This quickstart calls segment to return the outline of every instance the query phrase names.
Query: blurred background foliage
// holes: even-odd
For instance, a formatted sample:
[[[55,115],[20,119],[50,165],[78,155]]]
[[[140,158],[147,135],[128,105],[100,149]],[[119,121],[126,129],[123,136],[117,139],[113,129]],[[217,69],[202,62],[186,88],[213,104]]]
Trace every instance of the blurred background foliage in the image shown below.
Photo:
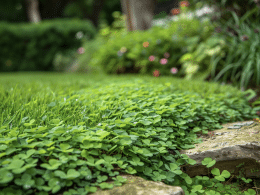
[[[153,19],[164,19],[170,21],[163,26],[155,26],[143,32],[129,32],[126,23],[127,17],[122,12],[122,1],[115,0],[10,0],[0,2],[0,71],[67,71],[90,72],[96,71],[108,74],[140,73],[152,74],[156,71],[156,75],[170,75],[182,77],[189,79],[199,77],[205,80],[236,84],[243,90],[249,86],[258,87],[260,83],[259,50],[259,19],[259,13],[260,0],[205,0],[192,0],[188,1],[170,0],[146,0],[153,2],[155,6]],[[171,17],[184,16],[186,11],[194,11],[206,6],[213,7],[214,11],[207,14],[207,19],[203,20],[196,16],[191,19],[183,17],[177,21],[170,20]],[[31,6],[32,1],[37,2],[40,21],[36,26],[30,19]],[[186,6],[179,7],[181,2],[185,2]],[[143,44],[149,42],[149,47]],[[164,66],[160,65],[163,60]]]

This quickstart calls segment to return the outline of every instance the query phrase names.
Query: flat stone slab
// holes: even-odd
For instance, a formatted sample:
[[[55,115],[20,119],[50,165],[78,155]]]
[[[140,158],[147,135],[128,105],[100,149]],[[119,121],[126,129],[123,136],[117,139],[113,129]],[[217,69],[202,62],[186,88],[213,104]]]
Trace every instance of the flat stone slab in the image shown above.
[[[239,169],[238,165],[243,164],[243,167],[239,167],[244,169],[245,178],[259,178],[260,172],[260,122],[248,121],[245,122],[241,121],[232,123],[222,124],[223,128],[221,129],[214,129],[214,132],[210,129],[208,130],[212,133],[208,135],[197,133],[199,139],[203,139],[202,143],[195,144],[195,148],[187,150],[181,150],[180,153],[185,154],[190,158],[196,160],[197,163],[193,166],[189,165],[185,167],[187,174],[191,177],[198,175],[208,175],[208,169],[204,166],[202,166],[202,160],[207,157],[209,157],[213,160],[216,160],[216,164],[212,168],[219,168],[220,171],[226,170],[230,172],[234,171],[233,175],[239,175]]]
[[[231,126],[228,127],[228,129],[239,129],[243,126],[249,126],[254,123],[254,121],[250,121],[248,122],[236,123]]]

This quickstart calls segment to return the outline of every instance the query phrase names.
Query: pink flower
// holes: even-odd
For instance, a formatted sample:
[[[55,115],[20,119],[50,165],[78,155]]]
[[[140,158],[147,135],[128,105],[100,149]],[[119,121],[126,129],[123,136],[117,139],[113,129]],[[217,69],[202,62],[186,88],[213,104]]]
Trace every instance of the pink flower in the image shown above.
[[[169,58],[170,56],[170,55],[167,51],[164,55],[165,58]]]
[[[171,72],[172,74],[176,74],[178,71],[178,69],[174,67],[172,69],[171,67]]]
[[[80,54],[83,54],[85,51],[86,50],[82,47],[81,46],[78,50],[79,55]]]
[[[160,62],[162,65],[166,64],[168,60],[166,58],[162,58],[160,61]]]
[[[154,61],[155,59],[155,58],[152,54],[149,58],[149,61]]]
[[[182,1],[179,3],[181,7],[188,7],[189,6],[189,2],[187,1]]]

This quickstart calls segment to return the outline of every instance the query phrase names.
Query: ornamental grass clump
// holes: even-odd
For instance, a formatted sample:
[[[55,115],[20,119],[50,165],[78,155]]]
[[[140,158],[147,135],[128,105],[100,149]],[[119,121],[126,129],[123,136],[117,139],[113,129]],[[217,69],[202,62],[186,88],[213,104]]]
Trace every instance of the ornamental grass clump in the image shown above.
[[[259,44],[260,39],[258,34],[254,31],[256,24],[252,23],[249,25],[242,23],[238,32],[239,36],[234,36],[226,37],[226,45],[229,46],[225,48],[225,55],[220,56],[214,55],[211,60],[212,64],[211,68],[211,77],[213,81],[224,82],[224,83],[231,82],[234,86],[238,86],[242,90],[247,89],[247,87],[256,87],[260,85],[260,67],[259,60],[260,62],[259,49],[260,49]]]
[[[119,175],[121,173],[134,174],[148,180],[161,181],[169,185],[180,185],[187,194],[202,193],[216,191],[208,178],[199,183],[197,178],[191,179],[181,168],[187,164],[195,164],[194,160],[190,159],[185,155],[180,155],[178,150],[193,148],[195,143],[199,143],[203,141],[197,138],[196,131],[206,134],[212,129],[221,128],[221,123],[239,121],[245,119],[256,118],[255,110],[250,107],[243,93],[234,88],[217,85],[210,85],[195,81],[189,84],[185,81],[169,78],[164,79],[149,77],[136,78],[132,76],[118,77],[88,77],[81,75],[35,75],[35,78],[27,75],[16,75],[19,83],[15,82],[14,76],[0,77],[1,86],[0,91],[0,146],[0,183],[1,193],[10,195],[37,194],[43,195],[54,194],[87,194],[95,191],[99,188],[104,190],[123,185],[126,180]],[[220,175],[219,170],[216,168],[210,171],[214,176],[214,182],[222,181],[230,175],[224,170]],[[209,159],[205,159],[206,164],[210,163],[209,167],[213,165]],[[114,181],[110,184],[105,181]],[[222,187],[221,191],[226,188]]]

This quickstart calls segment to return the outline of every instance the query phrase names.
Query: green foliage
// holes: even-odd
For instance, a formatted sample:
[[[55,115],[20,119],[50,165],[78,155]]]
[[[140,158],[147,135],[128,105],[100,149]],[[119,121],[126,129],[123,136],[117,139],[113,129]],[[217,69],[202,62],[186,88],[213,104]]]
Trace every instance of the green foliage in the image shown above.
[[[259,36],[259,32],[256,32],[257,24],[251,23],[249,26],[244,23],[237,29],[238,37],[234,36],[228,36],[225,41],[227,47],[225,50],[226,55],[222,56],[214,55],[212,59],[212,65],[211,76],[214,81],[225,82],[232,82],[238,86],[242,89],[246,89],[248,86],[255,87],[260,85],[260,67],[259,62],[260,58],[259,53],[259,46],[258,42],[260,41]],[[218,63],[221,59],[222,63]]]
[[[107,42],[95,53],[93,59],[89,62],[94,66],[102,66],[104,71],[109,74],[113,74],[122,67],[132,69],[136,66],[141,68],[140,73],[144,74],[149,73],[149,74],[156,69],[159,69],[162,75],[171,75],[170,69],[174,67],[181,68],[181,64],[177,62],[181,56],[186,52],[185,50],[186,44],[185,40],[189,37],[201,35],[201,41],[209,37],[213,29],[209,24],[208,21],[202,22],[196,19],[192,20],[186,19],[184,19],[178,22],[173,22],[169,24],[168,28],[164,29],[158,27],[154,27],[147,31],[138,31],[126,33],[124,30],[120,31],[112,31],[111,36],[107,35],[111,32],[109,26],[106,30],[102,30],[103,36],[107,36]],[[167,65],[162,66],[159,62],[162,57],[163,59],[166,52],[170,54]],[[153,55],[156,57],[153,62],[149,61],[149,56]],[[146,48],[143,46],[144,42],[148,42],[150,44]],[[185,71],[181,71],[177,76],[182,76]]]
[[[258,22],[259,14],[260,13],[259,8],[259,2],[257,6],[257,4],[255,0],[250,0],[245,2],[244,0],[220,0],[222,1],[214,0],[215,1],[207,0],[202,1],[194,0],[190,0],[191,4],[205,4],[210,6],[211,7],[213,6],[219,10],[210,14],[209,15],[213,21],[217,22],[221,26],[223,27],[227,25],[227,23],[232,22],[230,23],[238,22],[243,23],[245,20],[253,22]]]
[[[131,76],[120,77],[88,76],[82,75],[38,74],[33,76],[28,74],[12,75],[1,75],[0,104],[0,151],[0,186],[2,194],[86,194],[97,191],[97,187],[104,189],[109,189],[123,184],[125,180],[119,176],[119,173],[135,174],[149,180],[162,181],[168,184],[179,185],[185,190],[185,194],[192,194],[205,192],[202,187],[220,187],[217,181],[223,181],[231,175],[226,171],[221,172],[216,168],[210,171],[215,176],[213,181],[216,185],[210,184],[205,177],[201,180],[191,178],[181,170],[181,166],[196,163],[185,155],[180,155],[178,150],[193,148],[195,143],[200,143],[202,139],[197,139],[196,132],[207,134],[209,129],[216,129],[221,128],[221,123],[238,121],[255,118],[255,111],[249,105],[242,92],[231,87],[205,83],[195,81],[191,83],[187,81],[170,77],[166,78],[156,78],[146,77],[138,78]],[[209,168],[215,164],[207,157],[202,163]],[[208,194],[223,190],[223,187],[209,191],[204,190]],[[112,184],[105,183],[109,179],[115,180]],[[247,193],[254,194],[250,189]],[[174,151],[176,155],[171,154],[170,151]]]
[[[208,76],[212,69],[211,64],[211,56],[220,56],[224,57],[225,56],[225,52],[223,52],[228,50],[224,40],[222,39],[224,38],[214,36],[209,38],[204,42],[198,43],[201,37],[197,36],[196,37],[188,38],[187,41],[187,50],[188,52],[183,55],[179,60],[183,65],[185,69],[186,77],[187,79],[191,79],[193,75],[194,75],[198,72],[203,73],[207,73],[204,75]]]
[[[1,49],[0,56],[0,63],[1,61],[0,70],[3,71],[41,71],[53,70],[53,66],[52,63],[56,53],[60,52],[63,53],[73,49],[78,49],[82,43],[82,39],[76,39],[76,33],[81,32],[85,35],[87,39],[93,39],[95,36],[95,30],[92,24],[86,21],[82,21],[75,19],[57,19],[49,21],[44,21],[36,25],[34,24],[17,24],[15,25],[4,22],[0,23],[0,33],[1,37],[0,42]]]
[[[154,16],[153,19],[158,19],[165,18],[168,14],[165,12],[160,12],[160,13]]]
[[[127,30],[125,21],[126,17],[125,15],[121,15],[119,11],[114,11],[112,15],[114,18],[114,22],[112,23],[112,27],[110,27],[106,25],[102,28],[99,31],[99,36],[103,38],[104,40],[108,41],[113,36],[117,36],[118,34],[125,33],[126,35]]]
[[[20,22],[24,22],[27,21],[27,17],[26,13],[25,8],[22,7],[23,3],[22,5],[23,2],[19,0],[12,0],[8,1],[1,1],[0,4],[0,11],[1,15],[0,16],[0,21],[6,21],[14,23]]]
[[[56,54],[53,61],[54,67],[55,70],[61,72],[59,71],[63,71],[65,70],[69,67],[74,63],[75,63],[76,59],[77,59],[76,52],[72,50],[73,51],[67,52],[64,54],[63,54],[60,52]]]
[[[93,73],[93,72],[98,73],[104,73],[102,66],[98,65],[94,66],[90,62],[93,57],[94,53],[104,45],[106,41],[101,37],[99,37],[94,40],[92,40],[84,42],[82,47],[85,48],[86,52],[83,54],[78,56],[77,60],[79,65],[79,67],[78,72],[82,72]]]

